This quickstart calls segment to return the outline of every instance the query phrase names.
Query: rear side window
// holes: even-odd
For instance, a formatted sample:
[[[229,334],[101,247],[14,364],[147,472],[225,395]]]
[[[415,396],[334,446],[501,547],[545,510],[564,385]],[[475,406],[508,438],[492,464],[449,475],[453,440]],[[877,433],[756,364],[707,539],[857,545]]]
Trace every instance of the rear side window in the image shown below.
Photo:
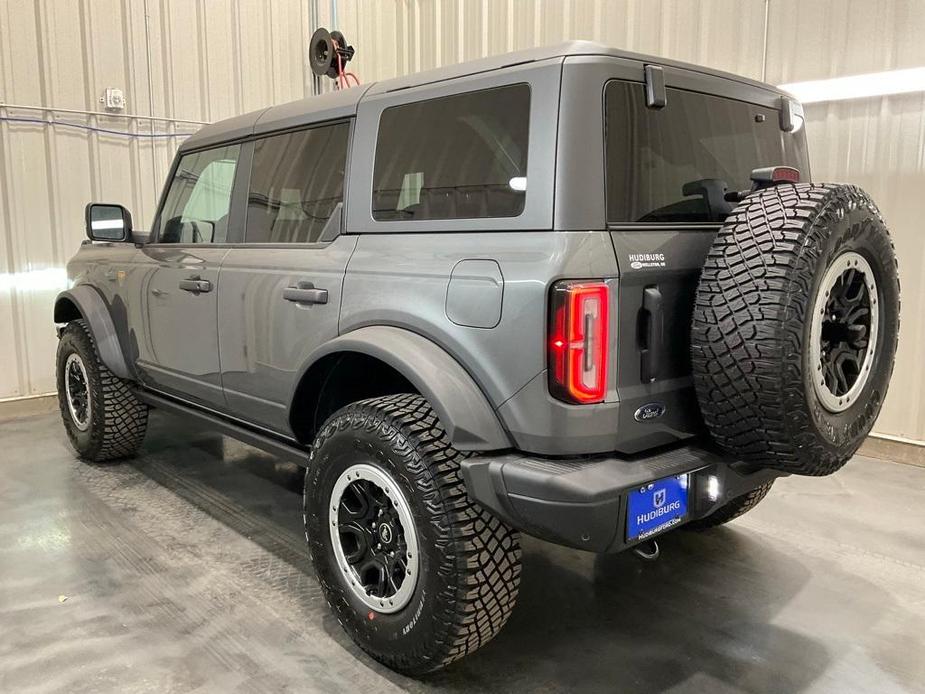
[[[179,162],[162,209],[157,241],[161,243],[181,243],[185,244],[212,243],[222,243],[226,242],[231,195],[240,145],[232,145],[184,155]]]
[[[372,215],[378,221],[512,217],[520,215],[524,209],[527,181],[527,158],[530,100],[530,87],[524,83],[435,99],[388,108],[381,114],[374,169]]]
[[[661,109],[647,109],[643,84],[612,80],[605,87],[605,137],[608,222],[721,222],[731,209],[722,202],[723,186],[733,191],[750,188],[750,171],[759,167],[785,165],[796,167],[807,180],[809,172],[804,130],[788,133],[780,131],[778,111],[744,102],[671,88],[667,89],[667,106]]]
[[[349,126],[346,122],[258,139],[255,144],[248,199],[245,239],[246,243],[310,243],[318,241],[324,227],[343,195]]]

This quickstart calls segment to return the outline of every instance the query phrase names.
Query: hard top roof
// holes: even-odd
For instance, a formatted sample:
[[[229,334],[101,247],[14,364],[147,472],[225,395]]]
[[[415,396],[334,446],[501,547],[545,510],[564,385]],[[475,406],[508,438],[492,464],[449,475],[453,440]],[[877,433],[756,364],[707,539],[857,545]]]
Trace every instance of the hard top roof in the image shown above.
[[[182,143],[181,151],[217,144],[221,142],[308,123],[355,116],[358,103],[367,94],[378,94],[410,88],[536,61],[575,56],[608,56],[702,73],[785,94],[774,87],[745,77],[701,66],[614,48],[592,41],[568,41],[553,45],[517,51],[446,66],[383,81],[331,92],[265,108],[206,125]]]

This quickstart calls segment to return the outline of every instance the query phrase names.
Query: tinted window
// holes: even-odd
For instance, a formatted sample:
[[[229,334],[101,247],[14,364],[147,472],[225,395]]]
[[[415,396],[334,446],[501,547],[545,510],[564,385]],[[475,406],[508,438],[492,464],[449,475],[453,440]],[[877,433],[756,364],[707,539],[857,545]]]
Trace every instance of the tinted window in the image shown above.
[[[530,89],[522,84],[451,96],[389,108],[381,115],[375,161],[372,212],[376,220],[419,220],[517,216],[523,212],[526,187]]]
[[[320,127],[263,138],[256,141],[255,146],[248,199],[246,230],[245,236],[248,243],[303,243],[316,242],[338,203],[343,200],[343,193],[349,125],[341,122],[335,125]]]
[[[240,148],[238,144],[184,155],[180,160],[169,189],[160,217],[158,241],[162,243],[221,243],[226,242],[231,194]]]
[[[734,100],[675,89],[667,89],[667,107],[660,109],[646,108],[643,84],[611,80],[605,88],[606,173],[608,217],[609,222],[720,222],[732,208],[722,201],[723,185],[732,191],[750,188],[750,172],[756,168],[777,165],[798,167],[806,179],[809,173],[804,132],[788,133],[780,131],[778,111]]]

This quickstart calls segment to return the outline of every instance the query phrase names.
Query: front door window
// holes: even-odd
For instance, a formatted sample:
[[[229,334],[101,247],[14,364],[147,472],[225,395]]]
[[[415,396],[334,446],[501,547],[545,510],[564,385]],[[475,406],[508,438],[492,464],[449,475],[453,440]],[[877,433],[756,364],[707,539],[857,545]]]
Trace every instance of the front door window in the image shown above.
[[[215,243],[225,243],[227,238],[230,203],[240,145],[231,145],[184,155],[180,160],[161,213],[157,238],[158,243],[204,244]]]

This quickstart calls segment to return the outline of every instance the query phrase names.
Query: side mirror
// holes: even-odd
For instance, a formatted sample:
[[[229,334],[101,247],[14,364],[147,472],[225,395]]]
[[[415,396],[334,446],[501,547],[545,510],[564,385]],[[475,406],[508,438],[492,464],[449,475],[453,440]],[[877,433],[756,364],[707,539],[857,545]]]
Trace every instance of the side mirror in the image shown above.
[[[85,208],[86,233],[89,240],[117,242],[131,240],[132,236],[132,220],[130,212],[121,205],[90,203]]]

